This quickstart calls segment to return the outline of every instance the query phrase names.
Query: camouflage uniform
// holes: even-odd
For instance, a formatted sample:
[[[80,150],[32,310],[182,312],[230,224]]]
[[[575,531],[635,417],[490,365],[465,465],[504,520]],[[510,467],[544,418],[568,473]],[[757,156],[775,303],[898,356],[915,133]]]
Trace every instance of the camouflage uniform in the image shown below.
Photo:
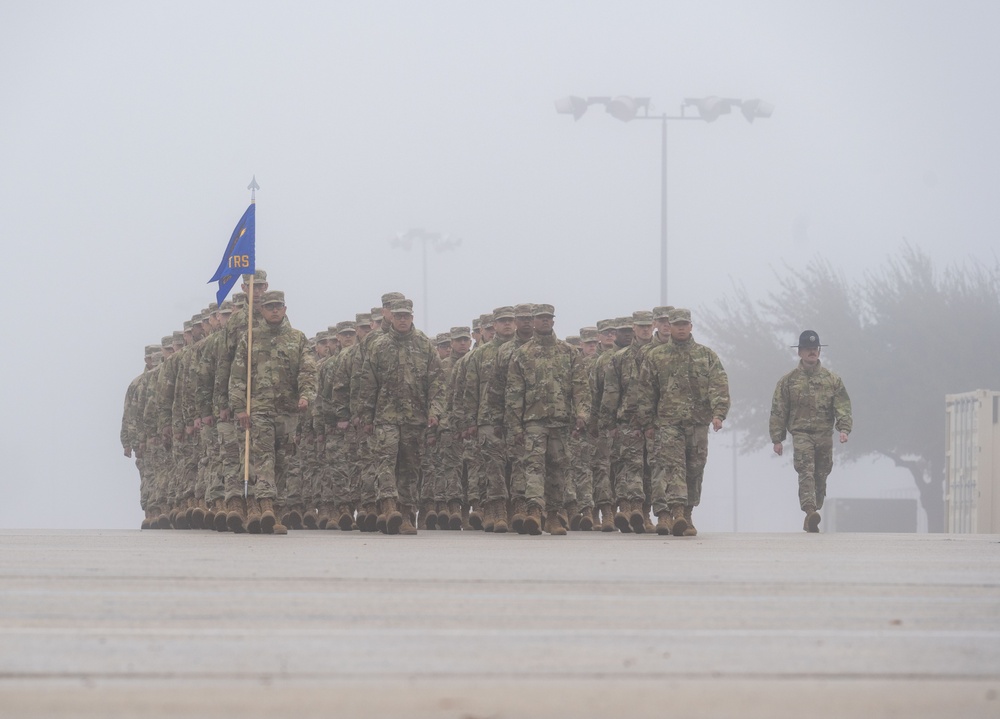
[[[253,331],[250,422],[252,493],[258,499],[275,499],[285,482],[289,456],[296,450],[292,442],[298,422],[298,401],[303,398],[311,402],[316,397],[316,364],[304,334],[293,328],[285,317],[276,327],[261,321],[256,323]],[[248,353],[248,339],[245,335],[239,342],[232,366],[229,396],[230,406],[239,406],[241,399],[245,402]],[[239,495],[242,489],[237,478],[226,477],[226,499]],[[283,303],[283,293],[269,292],[264,295],[264,301],[280,295]]]
[[[779,444],[784,441],[788,433],[792,434],[794,467],[798,475],[800,506],[804,511],[809,505],[815,509],[822,508],[826,492],[827,478],[832,469],[832,431],[851,433],[853,425],[850,399],[842,380],[819,363],[811,369],[800,361],[799,366],[781,378],[778,382],[773,396],[769,428],[772,443]]]
[[[317,400],[317,417],[322,421],[324,442],[324,461],[323,474],[327,487],[324,500],[340,508],[338,517],[344,521],[337,525],[342,529],[350,530],[349,513],[353,519],[353,506],[356,501],[356,488],[352,483],[352,473],[350,463],[350,443],[353,437],[352,427],[341,429],[338,424],[349,423],[350,418],[347,401],[335,402],[335,386],[337,377],[341,375],[343,365],[352,361],[355,345],[351,345],[328,358],[321,372]],[[335,326],[335,334],[355,334],[357,324],[353,321],[342,321]]]
[[[372,449],[375,461],[376,488],[379,500],[393,500],[388,506],[394,506],[396,498],[407,508],[415,506],[418,500],[418,481],[425,436],[429,420],[441,418],[444,410],[444,380],[437,352],[430,340],[415,328],[403,335],[391,326],[368,345],[359,383],[360,416],[365,425],[373,428]],[[410,300],[393,300],[392,312],[413,312]]]
[[[672,341],[659,346],[646,353],[638,380],[645,391],[637,393],[636,428],[656,430],[652,453],[653,475],[653,509],[656,514],[679,507],[692,508],[700,503],[702,480],[708,452],[708,427],[714,418],[726,419],[730,404],[728,379],[721,362],[715,352],[691,338],[683,342]],[[680,319],[691,320],[688,310],[674,309],[670,322]]]
[[[566,445],[570,430],[586,424],[590,409],[589,388],[579,351],[555,337],[554,333],[542,335],[537,334],[515,351],[511,357],[506,385],[504,420],[508,434],[516,444],[524,445],[525,495],[531,515],[537,518],[537,512],[549,511],[549,527],[554,521],[555,511],[564,504],[567,462]],[[552,305],[535,305],[534,316],[555,315]]]

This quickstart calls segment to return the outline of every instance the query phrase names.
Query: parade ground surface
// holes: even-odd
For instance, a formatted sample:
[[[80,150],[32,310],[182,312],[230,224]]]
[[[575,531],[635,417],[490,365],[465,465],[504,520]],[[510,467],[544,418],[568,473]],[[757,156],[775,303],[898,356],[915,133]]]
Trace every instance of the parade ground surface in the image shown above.
[[[0,531],[0,717],[452,717],[459,719],[534,717],[1000,717],[1000,535],[710,534],[688,538],[572,532],[567,538],[430,531],[411,537],[301,530],[284,537],[219,534],[203,531]]]

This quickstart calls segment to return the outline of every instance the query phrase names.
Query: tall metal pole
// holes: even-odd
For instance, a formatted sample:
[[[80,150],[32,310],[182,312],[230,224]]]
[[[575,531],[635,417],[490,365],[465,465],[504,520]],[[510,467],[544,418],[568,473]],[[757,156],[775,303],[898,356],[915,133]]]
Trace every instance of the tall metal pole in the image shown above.
[[[667,243],[668,232],[667,225],[667,114],[662,114],[661,119],[662,133],[661,156],[661,224],[660,234],[661,252],[660,285],[660,305],[667,305],[668,272]]]
[[[421,236],[422,250],[422,264],[423,286],[423,331],[429,331],[428,316],[428,285],[427,262],[427,237]]]

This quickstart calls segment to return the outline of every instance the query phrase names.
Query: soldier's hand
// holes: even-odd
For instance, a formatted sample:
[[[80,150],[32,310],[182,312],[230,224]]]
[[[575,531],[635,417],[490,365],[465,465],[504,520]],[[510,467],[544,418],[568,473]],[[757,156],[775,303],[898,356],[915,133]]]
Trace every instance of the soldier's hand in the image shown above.
[[[124,456],[128,458],[131,458],[132,454],[132,450],[129,448],[125,448],[124,451]]]
[[[235,415],[241,429],[245,430],[249,430],[251,426],[251,422],[249,414],[245,412],[241,412]]]
[[[230,408],[225,408],[220,410],[219,417],[220,421],[224,422],[230,420],[231,416]]]
[[[648,428],[644,434],[646,439],[652,441],[655,436],[655,428]]]
[[[846,443],[848,440],[848,433],[846,432],[840,432],[839,439],[840,443]]]
[[[202,426],[202,422],[201,418],[195,418],[193,425],[195,431],[200,430]]]
[[[337,429],[341,431],[346,431],[351,423],[347,421],[339,421],[336,425]]]
[[[300,412],[304,411],[308,408],[309,404],[309,400],[305,397],[301,397],[298,402],[298,409]]]
[[[712,426],[715,432],[720,431],[723,425],[723,420],[718,417],[714,417],[712,421]]]
[[[183,437],[183,432],[175,432],[173,435],[173,441],[178,443],[182,441]]]
[[[781,443],[773,443],[773,449],[774,453],[779,456],[782,456],[783,452],[783,447]]]
[[[437,417],[433,416],[428,418],[427,427],[430,428],[436,427],[439,425],[439,421]]]
[[[193,435],[196,429],[194,425],[186,425],[184,429],[184,436],[189,437]]]
[[[202,426],[207,427],[213,427],[215,420],[214,416],[210,415],[201,419]]]
[[[363,427],[364,434],[371,435],[373,432],[374,427],[373,424],[365,424]]]

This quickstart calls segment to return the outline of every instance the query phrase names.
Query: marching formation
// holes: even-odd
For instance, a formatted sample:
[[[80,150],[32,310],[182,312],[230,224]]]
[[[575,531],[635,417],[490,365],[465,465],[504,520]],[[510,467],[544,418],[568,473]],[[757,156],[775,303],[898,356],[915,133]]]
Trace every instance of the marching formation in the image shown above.
[[[158,345],[146,347],[146,369],[127,389],[120,437],[126,457],[136,456],[144,527],[281,534],[293,528],[413,534],[426,529],[562,535],[575,530],[689,536],[697,534],[692,513],[699,504],[710,429],[721,429],[730,405],[727,375],[716,353],[693,339],[690,311],[665,306],[599,322],[562,341],[553,333],[555,307],[543,303],[504,306],[432,339],[413,326],[413,304],[400,293],[383,294],[380,306],[330,327],[311,340],[289,323],[283,293],[268,288],[266,271],[244,276],[243,292],[198,314]],[[822,499],[813,492],[808,499],[817,524]],[[775,452],[784,437],[774,424]]]

